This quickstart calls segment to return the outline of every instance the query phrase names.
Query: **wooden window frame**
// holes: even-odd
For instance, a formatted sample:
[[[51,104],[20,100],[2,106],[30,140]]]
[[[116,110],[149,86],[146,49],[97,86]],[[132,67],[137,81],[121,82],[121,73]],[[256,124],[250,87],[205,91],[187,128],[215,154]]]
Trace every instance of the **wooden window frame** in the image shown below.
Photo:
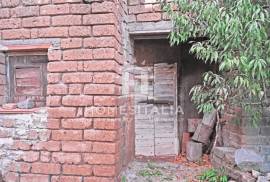
[[[6,55],[6,71],[7,89],[7,101],[10,102],[14,102],[15,95],[14,91],[15,72],[12,71],[14,68],[11,62],[10,57],[15,56],[13,57],[20,56],[46,56],[47,58],[44,62],[45,63],[47,64],[48,63],[48,57],[47,52],[43,51],[34,51],[33,49],[33,52],[29,51],[7,52]],[[47,78],[44,79],[42,76],[41,81],[43,86],[41,95],[45,97],[46,97],[47,91]],[[28,64],[24,65],[23,64],[21,65],[17,66],[21,68],[25,67],[36,68],[40,66]],[[42,72],[46,71],[43,74],[47,75],[47,66],[45,66],[45,68],[39,70]],[[45,106],[46,104],[46,99],[45,101]],[[43,62],[39,62],[42,63],[44,63]]]

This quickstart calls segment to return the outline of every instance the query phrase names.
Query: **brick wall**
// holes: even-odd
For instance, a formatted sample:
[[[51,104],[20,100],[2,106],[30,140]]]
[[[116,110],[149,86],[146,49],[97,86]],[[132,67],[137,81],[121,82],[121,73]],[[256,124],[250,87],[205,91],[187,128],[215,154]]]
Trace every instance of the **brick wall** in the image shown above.
[[[79,0],[1,0],[0,5],[0,42],[4,47],[6,43],[10,45],[25,44],[35,44],[37,40],[41,43],[52,39],[58,41],[48,49],[48,58],[49,62],[47,68],[48,73],[47,78],[48,82],[47,89],[47,104],[48,118],[46,122],[46,130],[49,134],[46,141],[37,142],[36,145],[43,145],[36,151],[32,147],[20,150],[21,155],[28,155],[30,161],[21,161],[28,163],[22,171],[12,171],[13,179],[8,176],[8,170],[5,176],[8,182],[14,181],[29,182],[61,182],[72,181],[76,182],[109,181],[115,181],[123,163],[120,154],[120,144],[124,139],[119,137],[124,129],[120,119],[119,110],[119,97],[121,93],[121,70],[124,58],[123,56],[122,18],[126,12],[125,8],[126,4],[121,4],[117,1],[103,1],[95,0],[90,4],[86,4]],[[44,153],[46,160],[40,156]],[[37,132],[36,128],[32,129]]]
[[[137,0],[129,0],[128,3],[129,7],[128,8],[128,12],[129,22],[157,22],[163,20],[168,20],[168,18],[164,12],[162,12],[159,0],[141,0],[143,1]]]
[[[263,118],[258,124],[258,126],[253,126],[244,116],[240,123],[237,123],[232,121],[227,123],[222,128],[222,136],[224,147],[243,148],[254,150],[264,158],[264,166],[263,164],[261,170],[266,171],[270,171],[270,142],[269,144],[270,138],[270,116],[269,107],[268,109],[266,108],[264,113]]]

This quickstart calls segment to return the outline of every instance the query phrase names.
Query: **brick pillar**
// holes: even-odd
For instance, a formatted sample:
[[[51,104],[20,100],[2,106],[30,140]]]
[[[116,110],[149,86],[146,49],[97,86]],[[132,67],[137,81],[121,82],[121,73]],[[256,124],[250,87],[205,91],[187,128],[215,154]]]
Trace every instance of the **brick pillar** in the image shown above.
[[[120,121],[118,104],[121,88],[121,58],[119,51],[121,47],[119,35],[118,27],[117,7],[116,2],[106,1],[85,5],[81,4],[78,8],[85,6],[91,6],[91,14],[82,15],[82,25],[78,26],[73,26],[69,28],[69,38],[62,39],[60,50],[49,50],[48,79],[48,123],[51,128],[51,140],[61,142],[61,151],[51,152],[53,162],[61,164],[61,174],[66,176],[61,176],[55,175],[51,178],[53,182],[58,180],[67,181],[74,179],[83,179],[84,182],[101,181],[115,181],[121,167],[119,154],[120,148],[119,141]],[[67,19],[63,17],[63,23],[60,17],[52,22],[63,24]],[[70,16],[69,18],[77,22],[76,17]]]

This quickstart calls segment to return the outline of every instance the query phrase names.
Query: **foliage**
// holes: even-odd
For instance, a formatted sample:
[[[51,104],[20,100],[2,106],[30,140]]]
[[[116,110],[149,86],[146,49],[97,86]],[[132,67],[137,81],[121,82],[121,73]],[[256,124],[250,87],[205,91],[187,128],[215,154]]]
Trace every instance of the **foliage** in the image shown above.
[[[161,171],[156,168],[153,164],[149,163],[148,162],[147,167],[148,168],[140,170],[139,173],[140,176],[145,177],[159,176],[163,176],[162,175]]]
[[[121,178],[121,182],[127,182],[127,180],[126,176],[122,176]]]
[[[210,1],[206,0],[173,0],[168,3],[164,2],[164,9],[168,14],[172,20],[174,28],[170,35],[170,41],[172,45],[177,45],[186,42],[193,44],[190,51],[200,60],[203,60],[205,63],[218,65],[218,73],[212,71],[206,72],[203,76],[203,80],[202,84],[194,86],[191,90],[192,100],[195,104],[199,112],[207,113],[215,108],[219,111],[223,111],[228,107],[240,107],[250,114],[250,119],[254,122],[260,120],[263,105],[267,99],[265,93],[270,84],[270,42],[269,38],[270,34],[270,21],[269,10],[270,0],[259,1],[251,0],[214,0]],[[194,38],[200,38],[200,41],[194,41]]]
[[[198,176],[198,178],[200,181],[215,182],[228,182],[228,178],[225,174],[225,173],[224,169],[217,169],[219,170],[214,169],[211,169],[204,171],[202,174]]]

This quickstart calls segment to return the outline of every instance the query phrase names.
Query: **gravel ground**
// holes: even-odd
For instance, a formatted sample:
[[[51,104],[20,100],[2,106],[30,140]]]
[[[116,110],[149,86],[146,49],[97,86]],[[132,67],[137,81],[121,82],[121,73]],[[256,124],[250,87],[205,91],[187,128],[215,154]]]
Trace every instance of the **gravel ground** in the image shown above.
[[[147,161],[149,162],[136,161],[136,160],[129,164],[129,165],[126,170],[122,173],[122,182],[196,182],[199,180],[196,180],[196,176],[200,174],[211,167],[208,162],[201,164],[189,163],[185,161],[163,162]]]

